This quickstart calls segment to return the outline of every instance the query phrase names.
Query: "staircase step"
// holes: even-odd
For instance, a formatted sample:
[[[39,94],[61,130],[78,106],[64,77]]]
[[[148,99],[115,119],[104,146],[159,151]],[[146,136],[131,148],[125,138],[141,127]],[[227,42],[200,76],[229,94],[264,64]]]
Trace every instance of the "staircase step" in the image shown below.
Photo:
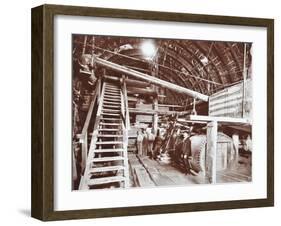
[[[100,131],[120,131],[120,129],[114,128],[116,129],[108,128],[101,128],[97,130]]]
[[[99,145],[114,144],[123,144],[123,141],[100,141],[102,142],[99,141],[95,143],[97,144],[95,145]]]
[[[118,85],[110,83],[105,83],[106,87],[118,87]]]
[[[109,112],[116,112],[121,113],[121,110],[115,109],[102,109],[103,112],[106,112],[104,111]]]
[[[121,148],[117,148],[115,149],[95,149],[93,150],[95,154],[96,153],[102,153],[117,152],[122,152],[125,150]]]
[[[112,88],[121,89],[117,86],[111,85],[106,85],[105,88]]]
[[[109,134],[99,134],[98,137],[110,137],[108,138],[115,137],[123,137],[123,135]]]
[[[109,96],[120,97],[121,95],[120,96],[120,91],[105,90],[104,93],[104,95]]]
[[[117,161],[124,160],[124,157],[120,156],[116,156],[112,157],[106,157],[94,158],[93,157],[92,162],[102,162]]]
[[[104,101],[109,102],[120,103],[121,102],[120,98],[119,100],[115,99],[104,98]]]
[[[121,112],[121,107],[120,107],[113,109],[103,107],[102,110],[109,111]]]
[[[118,166],[114,166],[98,167],[90,169],[89,173],[104,172],[110,171],[123,170],[124,168],[124,166],[116,165]]]
[[[108,96],[108,95],[119,96],[120,96],[119,92],[115,92],[106,90],[105,89],[104,94]]]
[[[123,121],[121,119],[117,118],[102,118],[99,120],[103,121],[101,120],[108,121]]]
[[[106,87],[105,90],[105,92],[110,91],[111,92],[115,92],[120,94],[121,90],[119,89],[112,88]]]
[[[119,128],[121,131],[121,124],[119,123],[106,123],[100,122],[100,124],[99,124],[101,127],[100,126],[101,130],[103,128],[115,129]]]
[[[120,100],[121,99],[121,95],[117,94],[107,93],[105,91],[104,96],[104,98],[109,98],[116,99]]]
[[[109,86],[105,87],[105,90],[108,90],[116,92],[120,92],[120,88],[116,87],[107,87]]]
[[[103,99],[107,101],[120,102],[121,102],[121,99],[120,98],[110,97],[104,97]]]
[[[121,99],[120,95],[114,95],[104,94],[104,98],[108,98],[117,99]]]
[[[88,184],[89,186],[96,185],[104,184],[109,183],[117,182],[121,182],[125,180],[125,177],[119,176],[116,176],[112,177],[107,177],[92,179],[90,179]]]
[[[106,92],[107,90],[116,92],[120,92],[120,89],[119,88],[105,87]]]
[[[119,109],[120,111],[121,107],[121,101],[114,101],[106,99],[104,99],[103,103],[103,108],[114,108],[115,106],[115,109]],[[107,106],[104,107],[104,105],[105,105]]]
[[[104,108],[104,104],[105,104],[108,105],[112,105],[113,107],[117,107],[115,108],[120,110],[121,108],[121,102],[114,102],[106,100],[105,101],[104,99],[103,104],[104,102],[103,107]]]
[[[117,126],[121,126],[121,123],[108,123],[100,122],[99,125],[108,125]]]
[[[112,109],[113,108],[104,108],[103,106],[102,111],[112,112],[115,113],[113,112],[117,112],[121,113],[121,111],[120,107]]]
[[[106,90],[105,89],[104,95],[109,96],[120,97],[120,95],[121,97],[120,92],[117,92]]]
[[[119,109],[122,107],[119,105],[120,106],[112,105],[103,104],[103,108],[107,108],[111,109],[115,108],[113,109]]]
[[[119,100],[115,99],[110,99],[109,101],[109,98],[104,98],[104,100],[102,101],[107,102],[114,102],[114,103],[118,102],[118,103],[122,101],[118,99]]]
[[[112,105],[116,105],[120,106],[121,105],[120,101],[119,103],[115,102],[112,102],[104,100],[103,103],[106,103]]]
[[[120,118],[120,114],[108,113],[106,113],[102,112],[101,115],[105,115],[114,116],[119,116]]]
[[[104,87],[108,87],[119,88],[119,86],[115,84],[110,83],[106,83],[106,86]]]

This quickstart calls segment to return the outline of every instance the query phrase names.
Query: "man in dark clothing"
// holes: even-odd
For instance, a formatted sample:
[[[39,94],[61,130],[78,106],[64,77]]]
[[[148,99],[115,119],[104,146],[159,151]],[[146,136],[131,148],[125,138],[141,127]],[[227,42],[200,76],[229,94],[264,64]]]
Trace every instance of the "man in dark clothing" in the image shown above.
[[[175,156],[175,151],[178,140],[177,131],[175,131],[171,134],[173,135],[171,136],[168,144],[168,148],[170,156],[172,156],[173,159]]]
[[[182,154],[182,141],[183,139],[182,134],[181,136],[178,132],[175,145],[175,150],[173,158],[174,159],[174,163],[176,164],[180,164],[180,162]]]
[[[152,158],[156,160],[158,155],[160,154],[160,150],[162,145],[163,140],[160,134],[160,130],[158,130],[157,133],[157,135],[154,141],[154,145],[153,150]]]
[[[189,137],[187,132],[184,132],[183,136],[184,138],[182,142],[182,147],[181,145],[182,152],[182,156],[184,164],[185,173],[188,174],[192,173],[190,171],[190,165],[189,161],[191,158],[191,141]]]

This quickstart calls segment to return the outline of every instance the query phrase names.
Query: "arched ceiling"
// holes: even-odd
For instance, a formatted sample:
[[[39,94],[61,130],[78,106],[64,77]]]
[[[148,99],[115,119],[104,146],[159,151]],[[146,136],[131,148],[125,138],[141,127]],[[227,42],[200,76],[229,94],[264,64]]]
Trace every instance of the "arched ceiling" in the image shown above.
[[[147,39],[141,38],[109,36],[94,36],[94,42],[91,35],[87,37],[86,52],[91,52],[94,43],[94,51],[99,57],[121,65],[127,66],[131,68],[148,74],[152,74],[151,69],[153,65],[157,65],[158,71],[155,76],[165,80],[196,91],[208,95],[243,80],[243,76],[244,62],[247,73],[247,77],[251,77],[251,43],[246,43],[246,58],[244,58],[244,53],[245,43],[239,42],[208,41],[194,40],[164,39],[152,39],[156,47],[156,53],[153,58],[149,60],[143,56],[141,49],[141,44]],[[83,44],[85,39],[85,35],[74,35],[73,40],[73,50],[77,55],[81,54]],[[176,101],[179,105],[190,99],[184,95],[168,91],[166,95],[170,97],[170,102]]]

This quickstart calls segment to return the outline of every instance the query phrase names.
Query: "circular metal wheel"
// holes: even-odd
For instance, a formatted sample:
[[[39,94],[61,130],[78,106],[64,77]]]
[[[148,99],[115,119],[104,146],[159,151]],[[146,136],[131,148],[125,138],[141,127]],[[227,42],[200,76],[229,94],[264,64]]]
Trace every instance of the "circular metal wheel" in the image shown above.
[[[191,140],[192,158],[191,163],[192,169],[198,173],[200,172],[205,173],[205,159],[206,141],[206,136],[204,135],[197,135],[190,138]]]

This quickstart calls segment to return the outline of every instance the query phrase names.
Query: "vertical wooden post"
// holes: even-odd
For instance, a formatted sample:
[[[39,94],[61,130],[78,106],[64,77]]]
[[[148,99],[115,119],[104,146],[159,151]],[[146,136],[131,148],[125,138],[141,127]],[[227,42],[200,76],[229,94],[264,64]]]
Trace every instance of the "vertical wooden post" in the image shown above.
[[[94,54],[95,50],[95,36],[92,36],[92,47],[91,45],[92,49],[92,54]]]
[[[93,82],[96,81],[95,70],[94,71],[95,63],[95,56],[94,58],[95,54],[94,56],[95,48],[95,39],[93,35],[92,38],[92,48],[91,55],[92,53],[91,64],[91,68],[92,66],[91,73],[91,79]]]
[[[97,87],[98,85],[97,90],[98,88],[97,95],[97,101],[98,105],[100,102],[102,89],[101,78],[99,78],[98,80]]]
[[[87,132],[86,132],[84,136],[83,136],[81,140],[82,142],[82,154],[81,152],[82,156],[81,167],[81,171],[83,172],[86,166],[87,156],[88,145]]]
[[[83,48],[82,51],[82,55],[84,55],[86,50],[87,40],[87,34],[84,38]]]
[[[232,136],[233,144],[235,152],[235,162],[238,162],[239,150],[239,135],[237,134],[233,134]]]
[[[243,68],[243,91],[242,96],[243,94],[242,99],[242,108],[241,115],[242,113],[242,118],[244,118],[245,114],[245,108],[244,104],[245,106],[246,86],[246,75],[247,71],[246,68],[247,50],[247,45],[245,42],[244,47],[244,53]]]
[[[154,98],[153,103],[153,108],[156,112],[153,116],[153,132],[156,136],[157,135],[158,127],[158,112],[157,114],[158,108],[158,98],[156,98],[158,97]]]
[[[76,165],[76,160],[74,152],[74,151],[73,149],[72,160],[72,176],[73,174],[72,183],[72,189],[74,189],[74,183],[77,179],[78,177]]]
[[[206,161],[206,174],[209,179],[210,183],[215,184],[216,182],[216,164],[217,144],[217,121],[212,121],[207,124],[207,147],[206,154],[207,156]]]
[[[129,187],[129,173],[128,156],[128,152],[127,154],[128,148],[127,150],[128,144],[128,132],[130,128],[130,117],[128,107],[128,99],[127,94],[126,79],[124,75],[122,77],[121,84],[122,90],[120,94],[121,94],[121,111],[125,119],[124,123],[122,123],[123,135],[123,144],[124,170],[124,175],[125,179],[124,183],[124,187],[127,188]]]
[[[193,115],[197,115],[196,106],[196,98],[193,98],[193,107],[191,115],[192,114]]]
[[[153,100],[153,109],[157,112],[153,115],[153,119],[152,132],[156,135],[157,135],[158,125],[158,112],[157,114],[158,108],[158,96],[155,96]],[[156,50],[152,63],[151,61],[151,74],[152,76],[157,78],[158,76],[159,69],[158,64],[158,54]],[[151,85],[152,89],[158,93],[157,87],[153,84]]]

